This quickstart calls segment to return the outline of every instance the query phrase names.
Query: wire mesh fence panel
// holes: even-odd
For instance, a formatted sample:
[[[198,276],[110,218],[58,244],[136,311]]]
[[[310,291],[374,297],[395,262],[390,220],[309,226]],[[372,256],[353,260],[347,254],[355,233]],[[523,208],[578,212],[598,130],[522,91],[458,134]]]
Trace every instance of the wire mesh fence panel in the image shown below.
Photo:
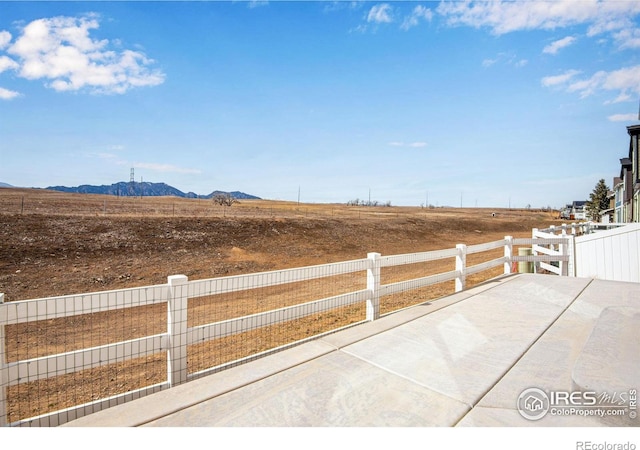
[[[274,285],[193,298],[189,299],[189,319],[188,326],[192,327],[250,315],[347,293],[366,288],[366,275],[365,271],[358,272]]]
[[[53,319],[6,325],[6,355],[8,363],[16,361],[29,359],[90,348],[112,343],[135,339],[166,332],[166,307],[162,304],[157,304],[93,313],[89,313]]]
[[[7,422],[12,423],[93,402],[129,392],[151,387],[166,380],[166,351],[149,356],[131,359],[120,363],[109,364],[66,374],[56,375],[55,371],[50,373],[48,378],[18,384],[7,388],[8,415]],[[51,418],[49,423],[45,420],[44,425],[60,423],[60,419]],[[113,403],[117,404],[126,402],[124,398]]]
[[[344,327],[364,321],[365,317],[365,306],[363,302],[358,305],[338,306],[327,311],[289,320],[285,322],[258,328],[241,333],[209,340],[189,346],[188,359],[189,370],[192,375],[213,368],[225,368],[244,363],[262,356],[266,352]]]
[[[455,291],[455,284],[452,280],[447,282],[437,283],[429,286],[413,289],[403,292],[383,296],[380,301],[380,311],[381,315],[392,313],[399,310],[431,301],[453,294]]]
[[[381,268],[381,285],[391,285],[404,282],[400,292],[382,296],[380,302],[380,313],[385,314],[451,294],[455,291],[453,282],[434,282],[427,286],[420,287],[420,282],[412,283],[411,281],[452,271],[455,267],[454,257],[439,258],[438,255],[434,255],[437,259],[390,266]]]
[[[359,271],[308,279],[294,277],[294,281],[281,283],[275,278],[274,284],[238,291],[196,297],[189,300],[188,320],[192,344],[188,351],[188,365],[190,374],[247,357],[252,354],[259,353],[298,341],[364,320],[365,316],[364,300],[366,284],[366,271]],[[354,262],[355,269],[361,268],[363,262]]]
[[[385,285],[403,281],[416,279],[427,276],[450,271],[455,268],[455,263],[453,258],[445,258],[441,259],[397,265],[381,268],[381,284]]]
[[[466,280],[466,288],[470,288],[491,279],[504,274],[504,262],[496,262],[496,266],[488,268],[472,274],[467,275]],[[468,268],[502,258],[504,255],[504,247],[501,246],[497,248],[478,252],[467,255],[466,263]]]
[[[127,290],[8,303],[4,305],[5,361],[6,423],[10,424],[125,393],[146,388],[166,380],[166,353],[163,349],[166,330],[166,306],[161,303],[144,304],[147,300],[144,290]],[[151,295],[157,295],[160,290],[150,288]],[[123,307],[125,303],[143,305]],[[59,419],[52,417],[53,425],[57,424]],[[48,419],[41,419],[46,426]]]

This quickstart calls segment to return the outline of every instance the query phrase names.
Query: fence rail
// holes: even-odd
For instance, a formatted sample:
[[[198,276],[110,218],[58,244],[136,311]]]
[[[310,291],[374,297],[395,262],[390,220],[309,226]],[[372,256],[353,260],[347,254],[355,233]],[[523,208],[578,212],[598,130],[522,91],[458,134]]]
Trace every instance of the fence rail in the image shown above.
[[[562,235],[571,234],[575,236],[579,236],[593,233],[599,231],[614,229],[628,225],[627,223],[601,223],[589,221],[585,222],[557,225],[558,226],[553,225],[545,229],[540,229],[537,231],[544,233],[556,235],[558,234]]]
[[[0,425],[21,426],[55,426],[93,412],[174,386],[252,358],[285,348],[345,327],[380,318],[380,298],[430,286],[439,283],[455,281],[455,292],[464,290],[467,276],[502,266],[505,274],[513,273],[513,262],[532,261],[539,265],[551,263],[566,264],[570,259],[569,236],[537,236],[535,232],[531,239],[515,239],[508,236],[501,240],[470,246],[459,244],[456,248],[400,255],[383,256],[378,253],[369,253],[367,258],[357,260],[292,269],[193,281],[182,275],[168,276],[167,284],[102,292],[3,303],[4,294],[0,294]],[[120,393],[32,417],[9,418],[9,389],[21,385],[129,361],[161,356],[166,353],[164,380]],[[46,355],[21,359],[20,343],[8,341],[7,328],[45,321],[74,320],[85,315],[131,310],[165,304],[165,330],[157,330],[144,336]],[[341,308],[359,308],[365,312],[346,325],[340,324],[323,328],[306,337],[272,346],[221,364],[208,364],[204,355],[204,367],[188,371],[194,347],[220,342],[223,347],[226,339],[277,326],[290,327],[293,322],[313,318],[322,313],[330,313]],[[342,283],[346,291],[318,298],[315,294],[325,291],[309,288],[309,294],[303,301],[229,317],[223,315],[212,320],[205,314],[201,324],[194,319],[198,305],[216,304],[223,309],[238,300],[233,297],[227,302],[225,295],[238,296],[248,292],[256,292],[256,305],[263,306],[273,291],[276,297],[284,295],[274,291],[288,285],[294,290],[303,289],[298,283],[316,281],[321,287],[348,276]],[[455,269],[405,280],[382,283],[381,269],[442,260],[455,258]],[[503,256],[469,266],[466,255],[495,251],[504,248]],[[513,256],[513,247],[531,244],[541,255]],[[7,349],[10,345],[18,349],[9,361]],[[14,328],[12,339],[21,340],[20,334]],[[553,273],[567,274],[560,270]]]

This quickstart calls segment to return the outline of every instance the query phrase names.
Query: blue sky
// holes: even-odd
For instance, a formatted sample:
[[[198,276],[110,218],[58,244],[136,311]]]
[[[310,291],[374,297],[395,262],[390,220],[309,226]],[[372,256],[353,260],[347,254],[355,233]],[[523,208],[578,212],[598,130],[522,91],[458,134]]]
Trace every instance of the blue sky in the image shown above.
[[[637,124],[640,93],[640,1],[577,0],[486,2],[346,2],[242,2],[0,2],[0,181],[16,186],[43,187],[54,185],[108,184],[129,179],[132,167],[137,181],[165,182],[181,190],[207,194],[214,190],[239,190],[266,198],[310,202],[345,202],[358,198],[403,205],[423,204],[490,207],[559,206],[574,200],[586,199],[600,177],[610,186],[628,149],[627,125]]]

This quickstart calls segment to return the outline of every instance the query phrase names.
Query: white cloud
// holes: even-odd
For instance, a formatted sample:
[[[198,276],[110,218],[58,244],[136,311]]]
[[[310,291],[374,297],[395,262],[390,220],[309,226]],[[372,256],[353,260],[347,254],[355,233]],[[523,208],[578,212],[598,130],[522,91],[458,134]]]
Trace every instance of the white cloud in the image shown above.
[[[572,92],[579,93],[582,98],[595,94],[596,92],[611,91],[617,91],[617,96],[615,100],[605,102],[608,103],[615,103],[628,100],[634,94],[637,96],[640,92],[640,65],[610,71],[599,71],[587,78],[578,80],[574,79],[579,72],[574,70],[566,72],[561,75],[542,78],[542,83],[544,87],[560,86],[564,87],[567,92]]]
[[[543,53],[549,54],[556,55],[560,49],[567,47],[576,42],[576,38],[572,36],[568,36],[566,37],[555,41],[548,45],[543,49]]]
[[[15,69],[19,68],[19,65],[15,61],[8,57],[4,55],[3,55],[1,56],[0,57],[0,73],[4,72],[6,70]]]
[[[608,120],[614,122],[627,122],[639,120],[638,114],[631,113],[629,114],[615,114],[608,117]]]
[[[0,31],[0,49],[4,49],[9,43],[11,41],[12,35],[7,31]]]
[[[405,18],[400,29],[407,30],[419,24],[420,20],[424,20],[430,22],[433,18],[433,12],[432,10],[421,5],[417,5],[413,10],[411,14]]]
[[[374,5],[369,11],[367,17],[367,22],[380,23],[389,23],[393,21],[391,14],[391,6],[385,3],[383,4]]]
[[[265,0],[250,0],[248,3],[248,7],[251,9],[269,5],[269,1]]]
[[[118,161],[120,157],[118,155],[110,153],[102,152],[96,154],[96,156],[102,159],[107,160],[118,163],[120,161]]]
[[[482,66],[485,67],[490,67],[497,63],[498,61],[498,59],[485,59],[484,61],[483,59]]]
[[[621,93],[615,99],[607,101],[604,102],[605,105],[626,102],[632,100],[632,97],[627,93]]]
[[[589,35],[593,36],[600,33],[623,29],[629,25],[629,17],[640,14],[640,2],[634,1],[620,1],[586,0],[582,1],[570,0],[540,1],[507,1],[503,0],[485,1],[480,2],[471,0],[463,1],[444,1],[438,6],[437,11],[444,16],[450,25],[464,25],[478,28],[487,27],[491,29],[493,33],[498,35],[521,30],[545,29],[550,30],[581,24],[590,24]]]
[[[640,94],[640,65],[629,67],[609,72],[603,71],[598,72],[588,79],[575,83],[569,86],[569,92],[575,91],[580,93],[584,97],[592,94],[596,91],[602,90],[609,91],[617,91],[621,94],[629,95],[631,93]]]
[[[90,36],[91,31],[100,28],[95,14],[82,17],[59,17],[40,19],[29,23],[22,29],[22,33],[7,50],[19,63],[19,76],[28,79],[41,79],[48,80],[47,86],[57,91],[76,91],[85,89],[92,93],[121,94],[135,87],[159,85],[164,82],[165,75],[159,70],[149,68],[155,62],[140,52],[131,50],[116,51],[109,49],[109,41],[95,39]]]
[[[564,84],[580,73],[580,71],[574,70],[569,70],[562,74],[553,76],[548,76],[543,78],[541,82],[544,87],[550,87],[559,85]]]
[[[406,143],[398,141],[388,142],[388,146],[399,147],[422,148],[427,146],[427,144],[428,143],[419,141],[419,142]]]
[[[0,87],[0,100],[10,100],[15,98],[21,95],[20,93]]]
[[[613,36],[617,43],[620,49],[624,49],[628,48],[631,49],[640,48],[640,29],[636,28],[632,29],[628,28],[619,31],[613,34]]]
[[[142,163],[134,163],[133,166],[135,168],[141,168],[159,172],[167,172],[187,174],[199,174],[203,172],[198,169],[183,168],[176,166],[168,164],[148,163]]]
[[[102,151],[87,154],[90,157],[98,158],[113,165],[131,167],[137,169],[144,169],[156,172],[167,173],[190,174],[201,174],[202,170],[199,169],[185,168],[166,163],[134,162],[122,158],[121,151],[125,150],[125,146],[120,144],[107,146],[107,151]]]
[[[528,60],[524,59],[517,59],[517,57],[514,53],[503,52],[498,54],[495,58],[488,58],[482,61],[482,66],[487,68],[499,63],[509,65],[514,67],[519,68],[523,67],[528,64]]]

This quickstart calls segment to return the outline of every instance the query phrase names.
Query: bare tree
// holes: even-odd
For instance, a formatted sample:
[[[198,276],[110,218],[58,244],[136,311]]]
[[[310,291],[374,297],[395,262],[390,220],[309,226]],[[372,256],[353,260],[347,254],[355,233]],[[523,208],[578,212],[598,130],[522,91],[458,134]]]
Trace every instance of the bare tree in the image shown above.
[[[213,202],[216,204],[223,206],[231,206],[235,203],[239,203],[239,201],[229,193],[218,193],[220,194],[215,194],[212,198]]]

